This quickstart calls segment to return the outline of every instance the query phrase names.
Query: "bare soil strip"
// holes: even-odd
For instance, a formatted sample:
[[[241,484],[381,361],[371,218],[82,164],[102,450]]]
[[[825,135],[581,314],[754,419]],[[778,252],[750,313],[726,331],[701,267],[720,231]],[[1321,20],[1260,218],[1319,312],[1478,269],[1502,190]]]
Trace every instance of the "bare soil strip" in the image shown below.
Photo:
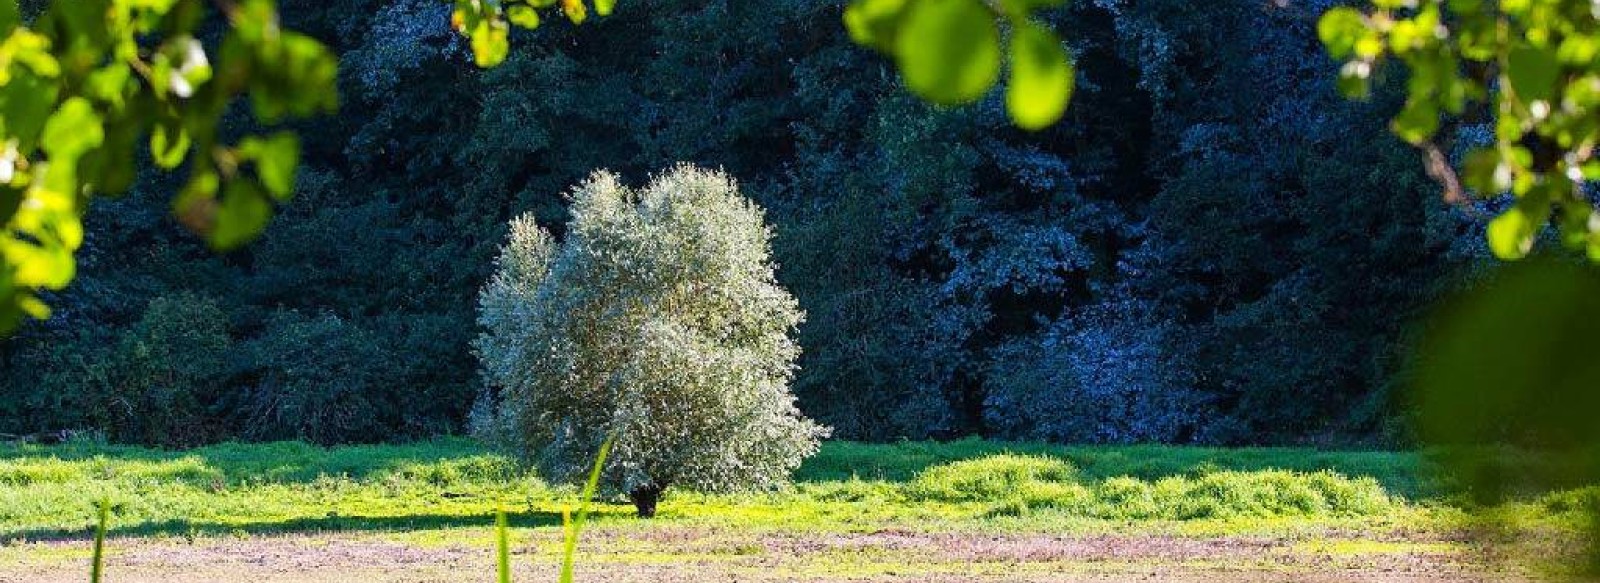
[[[1190,538],[1163,536],[1061,536],[1044,533],[1023,534],[925,533],[890,531],[857,534],[741,533],[668,526],[597,532],[585,538],[578,579],[588,582],[933,582],[1273,582],[1480,581],[1535,580],[1526,574],[1476,565],[1469,545],[1436,541],[1380,541],[1345,538],[1298,540],[1262,538]],[[493,581],[493,564],[486,531],[460,530],[433,535],[366,533],[308,534],[242,538],[176,539],[125,538],[111,541],[107,583],[320,582],[401,583]],[[0,583],[81,583],[87,575],[87,551],[83,542],[43,542],[0,548]],[[515,558],[517,581],[553,581],[556,568],[556,533],[542,531],[519,544]]]

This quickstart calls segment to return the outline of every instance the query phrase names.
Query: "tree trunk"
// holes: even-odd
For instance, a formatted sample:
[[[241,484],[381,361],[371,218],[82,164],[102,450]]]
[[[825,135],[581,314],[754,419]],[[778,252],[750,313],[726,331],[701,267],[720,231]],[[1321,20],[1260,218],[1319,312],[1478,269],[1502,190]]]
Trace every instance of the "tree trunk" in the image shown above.
[[[629,496],[636,508],[638,517],[643,518],[652,518],[656,515],[657,504],[664,487],[653,483],[636,487],[629,492]]]

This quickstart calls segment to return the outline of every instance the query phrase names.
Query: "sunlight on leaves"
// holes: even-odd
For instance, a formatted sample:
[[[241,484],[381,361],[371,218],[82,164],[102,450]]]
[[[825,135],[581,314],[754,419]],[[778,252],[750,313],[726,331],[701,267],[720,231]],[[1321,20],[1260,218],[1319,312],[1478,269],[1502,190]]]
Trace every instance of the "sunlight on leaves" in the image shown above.
[[[998,26],[988,8],[978,0],[920,0],[911,5],[896,39],[896,57],[907,85],[912,91],[933,102],[946,105],[967,103],[982,97],[998,78],[1001,63],[1000,38]]]
[[[51,1],[40,6],[38,17],[24,23],[16,0],[0,1],[0,190],[0,334],[14,329],[24,315],[42,318],[50,314],[37,292],[63,289],[76,275],[75,253],[83,242],[82,216],[94,196],[120,193],[133,186],[141,144],[147,144],[151,159],[162,170],[188,166],[191,179],[172,204],[181,221],[217,248],[232,249],[251,240],[272,217],[272,201],[285,202],[292,196],[300,146],[292,134],[243,138],[236,149],[220,143],[219,122],[234,102],[247,98],[258,121],[268,123],[332,111],[337,105],[337,60],[326,46],[308,36],[281,29],[273,0],[247,0],[219,4],[228,26],[198,39],[206,4],[185,0]],[[254,177],[241,172],[241,162],[254,169]]]
[[[1528,1],[1493,3],[1470,0],[1374,0],[1367,9],[1346,6],[1329,9],[1318,22],[1318,35],[1331,57],[1342,62],[1338,90],[1349,98],[1366,99],[1378,69],[1391,59],[1403,63],[1405,104],[1392,120],[1391,129],[1400,138],[1427,151],[1429,173],[1439,180],[1447,200],[1465,204],[1468,194],[1483,198],[1515,197],[1518,208],[1496,218],[1487,228],[1488,245],[1495,256],[1512,261],[1528,255],[1547,223],[1555,222],[1564,248],[1600,258],[1600,221],[1590,221],[1595,209],[1583,187],[1600,175],[1594,155],[1600,132],[1600,16],[1592,2]],[[1454,143],[1456,127],[1481,124],[1493,128],[1494,143],[1474,146],[1458,156],[1459,171],[1434,142]]]
[[[1011,50],[1011,72],[1007,89],[1007,108],[1014,122],[1023,129],[1038,130],[1053,124],[1063,115],[1072,92],[1074,80],[1072,67],[1058,37],[1045,27],[1026,21],[1014,31]]]
[[[1009,64],[1009,79],[1005,97],[1006,108],[1014,124],[1026,130],[1041,130],[1059,121],[1073,93],[1075,69],[1071,58],[1054,32],[1033,17],[1036,10],[1061,6],[1063,0],[1005,0],[996,7],[979,0],[857,0],[847,7],[842,18],[853,42],[893,57],[909,90],[930,103],[949,106],[972,103],[984,97],[999,80],[1002,64]]]

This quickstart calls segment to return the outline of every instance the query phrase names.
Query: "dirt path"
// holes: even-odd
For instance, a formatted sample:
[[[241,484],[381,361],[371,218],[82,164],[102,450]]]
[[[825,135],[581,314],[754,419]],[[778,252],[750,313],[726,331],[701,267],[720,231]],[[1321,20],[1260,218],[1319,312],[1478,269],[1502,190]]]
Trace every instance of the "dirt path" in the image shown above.
[[[1465,547],[1454,543],[1331,539],[1308,541],[1240,538],[1197,539],[1155,536],[1057,536],[1046,534],[1006,535],[896,532],[814,535],[795,533],[740,534],[681,527],[662,527],[644,531],[596,532],[585,538],[578,579],[589,582],[897,582],[1214,582],[1502,581],[1527,578],[1504,572],[1490,573],[1471,566]],[[493,564],[487,530],[388,534],[318,534],[206,539],[123,539],[110,541],[107,583],[320,582],[399,583],[494,581]],[[81,583],[87,576],[87,542],[25,543],[0,549],[0,583]],[[514,558],[518,581],[554,581],[558,544],[552,531],[518,542]]]

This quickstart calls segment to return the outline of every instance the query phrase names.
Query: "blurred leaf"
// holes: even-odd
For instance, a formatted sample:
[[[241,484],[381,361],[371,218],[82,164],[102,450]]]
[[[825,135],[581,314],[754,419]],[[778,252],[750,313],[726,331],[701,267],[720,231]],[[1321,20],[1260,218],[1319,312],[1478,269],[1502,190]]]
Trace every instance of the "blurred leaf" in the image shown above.
[[[255,163],[257,172],[262,184],[273,197],[280,202],[287,201],[293,193],[296,170],[300,156],[300,144],[298,139],[293,133],[281,132],[265,139],[253,137],[243,140],[239,149],[242,155]]]
[[[8,263],[15,267],[14,284],[18,286],[58,290],[63,288],[71,281],[75,274],[75,263],[69,249],[56,245],[40,245],[16,239],[7,239],[0,242],[0,249]]]
[[[596,13],[602,16],[608,16],[613,12],[616,0],[595,0]]]
[[[1341,74],[1336,83],[1336,88],[1341,95],[1347,99],[1358,100],[1365,100],[1370,94],[1370,81],[1367,76],[1353,73],[1348,71]],[[1358,66],[1366,66],[1366,63],[1355,62],[1351,63]]]
[[[1428,444],[1450,448],[1457,475],[1465,477],[1484,503],[1495,503],[1512,481],[1541,482],[1558,477],[1495,470],[1496,459],[1473,454],[1485,447],[1511,446],[1567,458],[1548,469],[1562,480],[1585,482],[1600,479],[1592,452],[1600,442],[1600,425],[1594,422],[1595,411],[1600,411],[1600,359],[1593,358],[1593,323],[1600,320],[1600,270],[1588,265],[1539,259],[1499,266],[1486,281],[1447,304],[1432,319],[1414,366],[1421,435]]]
[[[179,123],[174,120],[167,123],[157,123],[152,130],[150,146],[153,159],[158,166],[168,169],[175,168],[184,161],[191,143],[189,136]]]
[[[255,183],[247,180],[234,180],[225,187],[218,209],[215,223],[209,235],[209,242],[216,249],[225,251],[237,248],[254,239],[266,226],[272,216],[272,208],[265,195]]]
[[[0,0],[0,37],[10,34],[13,29],[20,23],[20,15],[18,7],[17,0]]]
[[[1007,90],[1007,109],[1014,122],[1021,128],[1035,130],[1047,127],[1060,119],[1068,104],[1073,88],[1073,69],[1058,37],[1048,29],[1030,21],[1025,21],[1016,25],[1011,42],[1011,73]]]
[[[880,51],[892,54],[895,49],[895,40],[908,0],[858,0],[847,7],[844,14],[844,21],[853,41],[858,44],[873,47]]]
[[[1531,251],[1538,224],[1533,217],[1529,216],[1520,206],[1512,208],[1490,222],[1487,231],[1490,249],[1498,257],[1503,260],[1513,260],[1523,258]]]
[[[87,100],[80,97],[73,97],[65,102],[45,123],[41,137],[41,146],[54,162],[74,164],[81,155],[91,149],[100,145],[104,138],[101,118]]]
[[[518,4],[507,9],[506,14],[508,19],[511,24],[527,29],[534,29],[538,27],[540,23],[540,18],[537,11],[532,6]]]
[[[504,61],[509,51],[509,32],[504,23],[499,23],[489,19],[482,19],[471,31],[471,41],[476,63],[480,67],[485,68],[494,67]]]
[[[126,192],[132,185],[137,173],[138,150],[141,127],[136,120],[121,118],[104,126],[105,138],[102,146],[85,154],[80,165],[85,175],[84,180],[93,185],[96,193],[111,195]]]
[[[1464,184],[1481,196],[1493,196],[1509,189],[1509,183],[1503,183],[1497,175],[1500,171],[1501,161],[1498,152],[1490,148],[1481,148],[1468,153],[1463,162],[1463,171],[1461,175]]]
[[[1414,98],[1407,101],[1406,105],[1394,119],[1391,125],[1393,132],[1409,143],[1417,145],[1431,138],[1438,129],[1440,124],[1440,115],[1436,104],[1429,99]]]
[[[1317,26],[1318,35],[1332,57],[1341,60],[1349,58],[1354,54],[1357,43],[1371,34],[1366,25],[1365,18],[1360,11],[1350,7],[1337,7],[1326,12],[1320,19]]]
[[[908,87],[922,97],[939,104],[952,105],[972,102],[983,96],[996,81],[1001,66],[1000,35],[994,15],[980,0],[922,0],[910,6],[896,41],[896,57]]]
[[[561,0],[562,10],[570,21],[575,24],[581,24],[586,20],[587,14],[587,9],[581,0]]]
[[[201,234],[209,233],[215,225],[218,205],[216,197],[221,182],[215,172],[205,171],[196,173],[173,200],[173,213],[177,216],[178,220],[193,232]]]
[[[1522,46],[1512,50],[1508,57],[1508,65],[1505,72],[1516,95],[1525,104],[1530,104],[1535,101],[1550,101],[1556,88],[1558,74],[1557,59],[1553,50]]]
[[[10,83],[0,87],[0,132],[17,139],[21,151],[29,151],[35,147],[57,96],[58,87],[31,74],[14,76]]]

